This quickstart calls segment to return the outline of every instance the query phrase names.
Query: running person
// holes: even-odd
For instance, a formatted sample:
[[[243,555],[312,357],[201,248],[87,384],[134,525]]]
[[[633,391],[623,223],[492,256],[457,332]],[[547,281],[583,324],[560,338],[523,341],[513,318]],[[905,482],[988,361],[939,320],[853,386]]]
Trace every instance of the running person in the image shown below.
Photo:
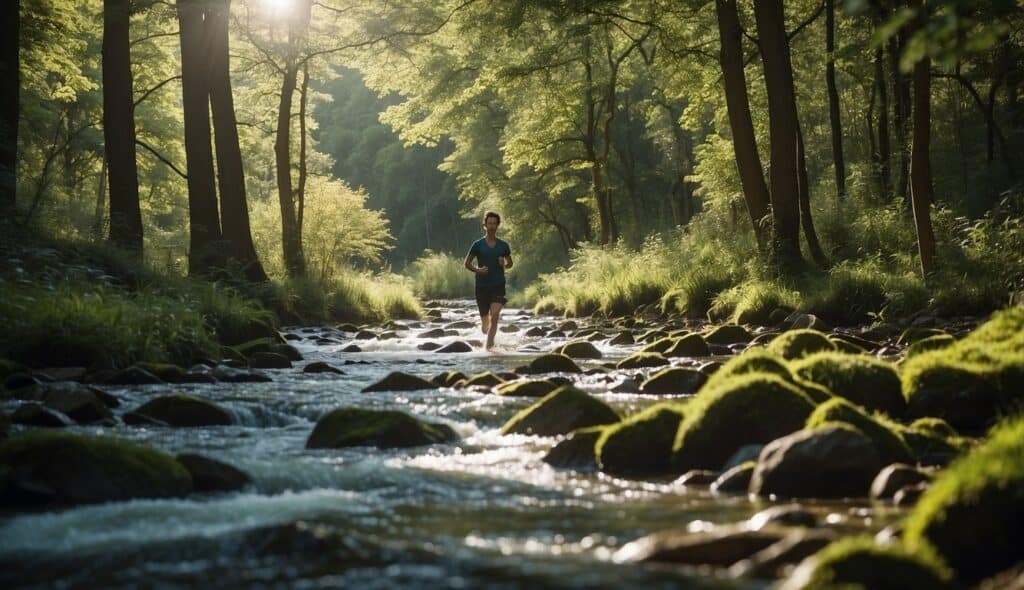
[[[481,319],[481,331],[487,335],[486,349],[490,351],[493,346],[501,310],[506,301],[505,280],[504,270],[513,266],[509,244],[495,236],[500,223],[500,215],[493,211],[486,211],[483,223],[486,234],[473,243],[463,265],[475,274],[475,295]]]

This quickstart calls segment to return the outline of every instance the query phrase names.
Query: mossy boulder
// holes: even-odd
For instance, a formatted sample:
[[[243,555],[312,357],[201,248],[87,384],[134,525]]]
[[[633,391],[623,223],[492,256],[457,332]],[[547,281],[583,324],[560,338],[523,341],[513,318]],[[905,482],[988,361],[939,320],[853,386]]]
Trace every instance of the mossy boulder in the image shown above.
[[[710,486],[712,492],[718,494],[746,494],[756,466],[756,461],[746,461],[730,468],[721,473]]]
[[[196,492],[221,492],[236,491],[242,488],[251,481],[248,475],[229,464],[196,454],[187,453],[177,455],[176,459],[189,473],[193,482],[193,487]]]
[[[816,407],[808,418],[805,427],[811,429],[817,428],[826,423],[839,422],[851,425],[872,440],[884,464],[913,462],[912,453],[900,433],[900,426],[880,416],[871,416],[862,409],[841,398],[835,398]]]
[[[542,460],[553,467],[583,471],[593,471],[597,469],[597,463],[595,446],[603,431],[606,426],[596,426],[578,429],[552,447]]]
[[[180,366],[168,363],[142,362],[136,362],[134,366],[151,374],[168,383],[178,383],[184,380],[186,375],[186,370]]]
[[[505,396],[542,397],[550,393],[559,387],[559,384],[549,380],[522,380],[504,383],[498,386],[496,390],[497,394]]]
[[[516,368],[516,372],[522,374],[538,374],[558,372],[569,373],[581,373],[582,369],[568,356],[558,353],[549,353],[537,357],[531,361],[528,365]]]
[[[520,412],[506,423],[501,430],[502,434],[528,434],[544,436],[552,436],[565,434],[581,428],[617,423],[620,418],[614,410],[603,402],[583,391],[569,385],[564,385]]]
[[[855,343],[845,339],[835,337],[830,334],[829,339],[835,346],[837,351],[840,352],[850,354],[863,354],[867,352],[867,349]]]
[[[842,539],[834,542],[805,560],[781,586],[779,590],[907,590],[911,589],[952,590],[958,587],[953,583],[948,566],[931,551],[925,549],[909,550],[897,544],[879,545],[870,537],[861,536]]]
[[[832,394],[846,399],[870,411],[880,411],[894,417],[902,416],[906,408],[906,401],[902,394],[900,378],[894,367],[890,364],[867,355],[853,355],[835,352],[819,352],[793,362],[791,366],[794,373],[799,377],[825,386]]]
[[[189,427],[230,425],[235,421],[229,412],[214,402],[186,394],[174,394],[154,398],[135,409],[133,413],[157,420],[170,426],[179,427]],[[125,420],[130,421],[126,415]]]
[[[640,387],[642,392],[648,394],[662,394],[681,395],[695,393],[709,378],[703,373],[695,369],[684,367],[669,367],[656,372],[643,382]]]
[[[785,332],[774,339],[767,345],[767,349],[787,359],[798,359],[813,353],[836,350],[836,345],[823,333],[816,330],[806,329],[798,329]]]
[[[748,444],[766,443],[801,428],[814,407],[810,399],[794,385],[774,375],[765,373],[754,373],[735,377],[710,390],[706,385],[687,406],[686,416],[678,430],[673,449],[673,468],[680,473],[693,469],[718,469],[740,448]]]
[[[242,355],[247,358],[258,352],[273,352],[275,345],[278,344],[276,339],[268,337],[254,339],[232,346],[233,349]]]
[[[915,356],[921,353],[936,350],[940,350],[948,347],[956,342],[955,338],[948,334],[943,333],[918,340],[909,346],[906,352],[907,357]]]
[[[792,383],[796,379],[786,361],[779,356],[763,349],[754,349],[746,351],[742,354],[732,358],[713,373],[703,388],[708,389],[714,389],[738,376],[755,372],[772,374]]]
[[[644,353],[656,353],[663,354],[676,343],[677,339],[670,336],[666,336],[655,341],[641,348],[639,352]]]
[[[420,377],[399,371],[395,371],[390,373],[382,379],[364,388],[361,392],[398,391],[412,391],[428,389],[436,389],[437,385]]]
[[[930,416],[943,418],[959,431],[980,431],[991,425],[997,417],[1014,411],[1024,400],[1024,306],[1016,306],[997,313],[989,320],[960,340],[944,348],[921,353],[905,359],[901,374],[904,395],[908,401],[908,416],[913,419]]]
[[[905,345],[911,345],[917,342],[931,337],[938,336],[948,335],[948,333],[941,329],[918,326],[911,326],[904,330],[897,339],[897,343]]]
[[[733,324],[728,324],[715,327],[703,335],[707,343],[713,344],[726,345],[749,342],[753,339],[753,335],[747,329],[742,326]]]
[[[458,382],[466,378],[465,374],[459,371],[448,371],[439,374],[431,378],[430,382],[438,387],[452,387]]]
[[[662,366],[669,364],[669,362],[662,354],[655,352],[637,352],[619,361],[616,365],[616,369],[629,369],[648,368]]]
[[[191,477],[185,468],[167,453],[133,443],[105,437],[93,437],[62,433],[37,431],[10,438],[0,444],[0,502],[10,506],[45,505],[63,506],[145,498],[183,497],[193,490]]]
[[[306,448],[314,449],[327,448],[339,448],[359,446],[374,446],[380,448],[402,448],[452,442],[458,438],[455,432],[447,425],[423,422],[402,412],[387,410],[380,411],[357,408],[340,408],[330,412],[319,419],[307,441]]]
[[[605,472],[619,475],[642,476],[672,474],[671,461],[676,432],[685,415],[685,403],[666,402],[654,405],[617,423],[604,428],[596,445],[598,467]]]
[[[952,464],[934,483],[921,499],[906,523],[904,538],[908,546],[914,549],[933,546],[955,571],[961,581],[972,583],[1003,570],[1021,561],[1021,532],[1024,528],[1024,418],[1018,416],[994,430],[989,440]]]
[[[485,387],[493,387],[505,383],[505,380],[493,373],[494,372],[487,372],[479,373],[469,377],[462,383],[464,387],[476,386]]]
[[[574,359],[580,358],[585,359],[600,359],[603,355],[599,349],[589,341],[574,341],[566,344],[559,348],[556,352]]]
[[[750,483],[749,492],[756,495],[795,498],[824,498],[867,497],[874,477],[884,465],[872,440],[848,424],[831,422],[814,429],[805,429],[774,440],[766,445],[759,457]]]
[[[67,416],[79,424],[113,423],[113,415],[103,399],[97,394],[98,390],[72,382],[63,382],[38,386],[42,401],[49,408],[57,411]]]
[[[944,420],[940,418],[930,417],[915,419],[909,426],[909,428],[920,432],[933,434],[944,437],[948,437],[957,436],[957,432]]]
[[[646,331],[636,337],[636,340],[648,343],[652,343],[668,336],[668,331],[658,328],[654,328]]]
[[[710,353],[706,340],[700,334],[692,333],[675,339],[674,343],[662,353],[667,357],[671,358],[682,357],[707,357]]]

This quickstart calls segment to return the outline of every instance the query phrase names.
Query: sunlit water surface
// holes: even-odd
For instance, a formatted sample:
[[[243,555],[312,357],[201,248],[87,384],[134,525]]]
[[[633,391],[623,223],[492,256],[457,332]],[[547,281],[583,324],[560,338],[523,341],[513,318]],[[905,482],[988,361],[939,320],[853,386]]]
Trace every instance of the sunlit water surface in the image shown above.
[[[531,326],[553,327],[557,320],[506,309],[503,323],[517,325],[519,332],[499,334],[497,350],[445,355],[418,350],[418,333],[460,320],[477,321],[473,304],[448,301],[441,319],[421,322],[395,339],[354,341],[337,332],[338,343],[315,345],[315,337],[292,342],[306,358],[292,369],[266,371],[273,383],[141,386],[108,389],[123,400],[119,413],[168,392],[188,392],[217,401],[237,416],[236,426],[207,428],[75,427],[75,431],[132,440],[173,453],[195,452],[232,464],[250,475],[253,483],[241,492],[173,500],[139,500],[0,519],[0,583],[4,587],[174,588],[179,587],[418,588],[624,588],[763,588],[765,582],[729,580],[708,572],[612,562],[611,555],[628,542],[649,533],[695,523],[726,523],[742,520],[765,506],[740,498],[719,497],[666,482],[630,481],[601,474],[555,470],[541,460],[556,439],[498,433],[505,421],[535,399],[506,398],[480,391],[445,389],[418,392],[360,393],[367,386],[395,369],[428,377],[444,371],[506,371],[565,341],[523,336]],[[430,421],[447,423],[462,437],[459,443],[403,450],[364,448],[305,450],[305,442],[319,416],[338,407],[397,409]],[[268,527],[298,523],[342,540],[340,544],[286,552],[264,550]],[[626,414],[658,401],[655,397],[608,393],[601,377],[580,375],[574,381]],[[580,363],[586,368],[625,356],[638,347],[609,346],[595,341],[606,359]],[[347,375],[301,373],[302,366],[321,360],[343,369]],[[474,326],[432,341],[482,340]],[[358,353],[339,352],[353,341],[364,349]],[[330,327],[315,332],[290,331],[302,335],[331,334]]]

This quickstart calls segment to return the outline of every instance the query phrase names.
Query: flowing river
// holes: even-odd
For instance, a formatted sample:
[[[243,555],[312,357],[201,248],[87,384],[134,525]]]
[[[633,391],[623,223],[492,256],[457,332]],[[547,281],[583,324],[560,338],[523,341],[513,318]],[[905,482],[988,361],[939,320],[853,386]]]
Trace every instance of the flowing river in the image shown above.
[[[558,320],[507,308],[502,325],[516,325],[518,332],[499,332],[497,351],[441,354],[419,350],[423,331],[449,325],[447,335],[431,341],[482,340],[472,302],[446,302],[434,319],[411,323],[393,339],[356,340],[329,327],[285,330],[304,337],[291,342],[306,358],[291,369],[266,370],[273,382],[106,387],[122,401],[119,414],[159,395],[180,391],[213,400],[234,413],[236,424],[222,428],[74,427],[75,432],[128,439],[172,453],[197,453],[237,466],[253,479],[241,492],[83,506],[68,510],[0,516],[0,584],[4,587],[176,588],[180,587],[401,588],[766,588],[769,581],[735,580],[708,571],[616,562],[612,555],[627,542],[656,531],[742,521],[772,503],[711,494],[665,481],[634,481],[601,474],[556,470],[541,460],[556,439],[499,433],[502,424],[537,398],[504,397],[482,391],[446,388],[414,392],[360,393],[393,370],[429,377],[445,371],[507,371],[565,342],[565,337],[524,336],[532,326],[554,327]],[[363,447],[334,450],[305,450],[305,442],[320,415],[339,407],[396,409],[428,421],[449,424],[462,438],[455,444],[393,450]],[[666,398],[609,392],[605,375],[571,375],[575,385],[598,396],[624,415]],[[826,522],[843,522],[877,531],[883,523],[868,506],[839,504],[825,510]],[[625,356],[641,346],[612,346],[596,341],[605,359],[578,362],[585,370]],[[302,373],[303,365],[323,360],[345,371],[345,375]],[[341,352],[355,341],[363,352]],[[450,328],[457,321],[473,322],[472,327]]]

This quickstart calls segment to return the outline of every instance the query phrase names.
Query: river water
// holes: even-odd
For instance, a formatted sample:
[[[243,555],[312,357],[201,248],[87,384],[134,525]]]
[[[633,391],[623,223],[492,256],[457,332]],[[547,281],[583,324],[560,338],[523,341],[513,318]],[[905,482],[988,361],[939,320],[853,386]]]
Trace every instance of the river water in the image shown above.
[[[502,321],[520,328],[514,333],[500,332],[496,351],[443,354],[418,350],[418,333],[462,320],[477,321],[472,302],[447,302],[439,318],[415,323],[395,339],[357,341],[330,328],[288,330],[307,337],[292,342],[306,358],[291,369],[266,370],[273,383],[133,386],[107,389],[123,401],[117,412],[127,411],[158,395],[181,391],[214,400],[232,412],[238,422],[233,426],[181,429],[150,427],[73,427],[75,432],[128,439],[173,453],[198,453],[232,464],[248,474],[253,482],[240,492],[86,506],[60,511],[0,518],[0,583],[3,587],[180,588],[204,586],[286,588],[765,588],[766,581],[734,581],[708,571],[616,563],[611,556],[627,542],[656,531],[741,521],[770,504],[741,497],[720,497],[665,481],[633,481],[601,474],[555,470],[541,460],[556,439],[498,433],[506,420],[536,399],[503,397],[480,391],[445,389],[412,392],[360,393],[363,388],[395,370],[427,377],[446,371],[506,371],[565,341],[523,335],[531,326],[553,327],[559,320],[507,308]],[[305,442],[319,416],[338,407],[393,409],[452,426],[462,438],[458,443],[389,451],[366,447],[335,450],[305,450]],[[626,415],[664,398],[610,393],[601,377],[580,375],[572,379]],[[604,360],[579,362],[585,369],[630,354],[638,346],[609,346],[598,341]],[[303,365],[322,360],[344,370],[346,375],[302,373]],[[466,327],[432,341],[482,340],[477,327]],[[844,507],[834,516],[845,520],[857,507]],[[336,343],[315,344],[319,335],[335,336]],[[363,352],[340,352],[355,341]]]

